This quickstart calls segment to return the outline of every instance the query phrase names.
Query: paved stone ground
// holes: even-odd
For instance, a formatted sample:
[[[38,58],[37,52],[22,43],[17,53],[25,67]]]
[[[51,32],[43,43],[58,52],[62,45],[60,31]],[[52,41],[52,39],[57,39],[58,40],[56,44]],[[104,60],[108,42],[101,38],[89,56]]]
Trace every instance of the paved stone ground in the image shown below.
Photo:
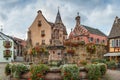
[[[120,70],[109,70],[109,68],[106,74],[108,75],[108,76],[110,80],[120,80]]]
[[[108,80],[120,80],[120,69],[118,70],[110,70],[108,69],[106,74],[108,78],[109,76],[109,79],[105,79]],[[10,80],[8,79],[9,77],[10,76],[6,77],[4,72],[5,68],[5,67],[7,63],[0,63],[0,80]]]
[[[4,72],[5,68],[5,67],[7,63],[0,63],[0,80],[8,80],[8,76],[7,78]]]

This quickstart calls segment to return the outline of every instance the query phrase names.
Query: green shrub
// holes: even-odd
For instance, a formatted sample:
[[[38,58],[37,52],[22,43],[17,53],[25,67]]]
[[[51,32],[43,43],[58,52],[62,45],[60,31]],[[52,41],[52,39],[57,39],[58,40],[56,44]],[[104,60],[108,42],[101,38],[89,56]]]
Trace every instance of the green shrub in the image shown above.
[[[80,60],[80,64],[85,65],[87,65],[87,61],[86,60],[82,60],[81,62]]]
[[[63,66],[61,71],[62,73],[62,77],[63,75],[64,80],[79,80],[79,70],[77,66],[75,65],[65,65],[66,66]]]
[[[31,71],[32,74],[31,79],[34,80],[44,80],[44,76],[47,70],[48,72],[49,68],[48,66],[44,64],[41,64],[39,65],[32,66]]]
[[[97,80],[101,77],[100,66],[96,64],[90,64],[86,66],[86,68],[88,71],[88,79],[91,80]]]
[[[109,69],[113,69],[117,67],[116,62],[114,61],[110,61],[106,62],[107,66]]]
[[[58,66],[59,67],[62,63],[62,61],[56,61],[54,60],[49,62],[49,66]]]
[[[106,59],[92,59],[91,62],[94,63],[106,63]]]
[[[11,73],[10,64],[7,64],[5,68],[5,73],[6,75],[10,75]]]
[[[100,67],[101,76],[105,75],[105,74],[107,70],[107,65],[103,63],[98,63],[97,65],[101,66]]]
[[[25,73],[25,72],[29,71],[28,67],[25,65],[21,63],[18,63],[14,64],[10,63],[6,65],[5,70],[6,75],[11,75],[11,73],[14,74],[14,77],[19,78],[21,74]]]

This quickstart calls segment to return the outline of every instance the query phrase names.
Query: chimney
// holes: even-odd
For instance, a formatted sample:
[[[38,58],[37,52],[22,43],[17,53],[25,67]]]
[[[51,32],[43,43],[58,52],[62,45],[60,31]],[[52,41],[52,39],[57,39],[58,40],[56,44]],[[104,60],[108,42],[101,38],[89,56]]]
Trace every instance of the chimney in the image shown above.
[[[118,16],[116,16],[115,21],[115,23],[118,23]]]
[[[80,20],[79,11],[77,14],[77,17],[75,18],[76,22],[76,25],[80,25]]]

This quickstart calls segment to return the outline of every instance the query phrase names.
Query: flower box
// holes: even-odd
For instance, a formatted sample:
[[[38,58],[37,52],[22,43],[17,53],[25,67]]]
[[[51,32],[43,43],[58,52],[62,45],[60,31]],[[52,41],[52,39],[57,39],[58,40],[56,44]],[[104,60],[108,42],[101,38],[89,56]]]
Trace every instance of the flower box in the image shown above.
[[[75,52],[75,50],[71,49],[66,51],[68,52],[66,53],[74,54]]]
[[[10,56],[11,58],[12,52],[13,51],[8,50],[4,50],[3,54],[4,52],[4,56],[7,60]]]
[[[46,36],[44,35],[46,34],[41,34],[42,37]]]
[[[7,48],[11,48],[12,44],[12,42],[8,41],[4,41],[3,44],[4,47]]]

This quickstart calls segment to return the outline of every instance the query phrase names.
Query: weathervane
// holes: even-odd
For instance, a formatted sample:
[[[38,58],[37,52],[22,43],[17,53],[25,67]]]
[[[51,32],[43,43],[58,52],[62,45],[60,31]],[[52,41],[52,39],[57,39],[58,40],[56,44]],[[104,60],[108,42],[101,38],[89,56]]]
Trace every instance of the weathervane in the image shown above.
[[[60,7],[58,5],[58,11]]]
[[[79,12],[77,12],[78,17],[79,16]]]

